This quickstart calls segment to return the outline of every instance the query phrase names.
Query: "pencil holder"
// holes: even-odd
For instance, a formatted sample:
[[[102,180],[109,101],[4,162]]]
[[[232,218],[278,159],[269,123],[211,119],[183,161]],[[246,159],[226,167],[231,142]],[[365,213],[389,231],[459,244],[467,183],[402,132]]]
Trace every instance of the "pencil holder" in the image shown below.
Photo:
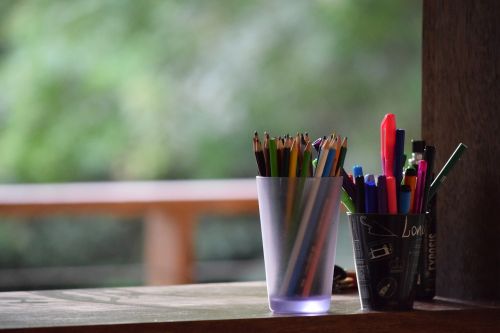
[[[258,200],[262,235],[268,296],[270,309],[276,313],[323,313],[328,311],[330,307],[340,199],[340,190],[342,183],[342,177],[305,178],[257,177]]]
[[[412,309],[415,295],[415,279],[420,256],[423,236],[425,232],[425,214],[406,215],[360,214],[348,214],[351,226],[357,278],[361,304],[363,309],[382,310],[407,310]]]

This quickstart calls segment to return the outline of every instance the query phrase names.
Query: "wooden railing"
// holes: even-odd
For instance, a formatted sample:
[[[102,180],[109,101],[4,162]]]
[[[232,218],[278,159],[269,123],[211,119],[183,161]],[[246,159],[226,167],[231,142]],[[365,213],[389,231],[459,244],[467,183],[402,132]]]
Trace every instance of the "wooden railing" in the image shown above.
[[[255,179],[235,179],[233,180],[191,180],[132,182],[105,182],[85,183],[0,185],[0,216],[32,217],[62,214],[76,215],[81,214],[109,214],[121,216],[142,216],[145,224],[144,256],[146,283],[150,285],[159,285],[189,283],[192,279],[194,229],[199,216],[203,214],[227,215],[257,213],[258,209]]]

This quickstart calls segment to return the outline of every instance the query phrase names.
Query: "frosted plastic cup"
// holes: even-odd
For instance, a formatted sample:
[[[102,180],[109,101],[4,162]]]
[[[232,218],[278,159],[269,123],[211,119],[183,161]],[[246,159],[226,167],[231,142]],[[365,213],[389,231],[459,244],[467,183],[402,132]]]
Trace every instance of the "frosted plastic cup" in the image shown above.
[[[305,178],[271,177],[257,177],[258,198],[265,264],[267,289],[270,309],[276,313],[294,313],[303,314],[328,312],[330,307],[340,200],[340,191],[343,177]]]
[[[415,295],[417,270],[422,247],[422,240],[425,233],[425,214],[405,215],[361,214],[354,214],[348,213],[352,233],[356,272],[361,304],[363,309],[380,310],[412,310]]]

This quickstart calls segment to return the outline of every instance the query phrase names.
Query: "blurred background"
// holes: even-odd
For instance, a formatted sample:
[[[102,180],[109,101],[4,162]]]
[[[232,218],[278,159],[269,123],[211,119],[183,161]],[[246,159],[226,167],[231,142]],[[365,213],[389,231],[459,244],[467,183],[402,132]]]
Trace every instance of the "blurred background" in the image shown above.
[[[273,136],[307,130],[313,138],[336,131],[349,139],[345,168],[361,163],[366,173],[380,173],[379,150],[379,124],[386,112],[397,114],[398,127],[407,129],[406,151],[410,151],[409,139],[420,137],[420,114],[421,2],[393,0],[325,0],[309,1],[289,0],[273,1],[41,0],[37,1],[1,0],[0,5],[0,182],[6,184],[27,183],[225,178],[247,178],[256,176],[257,170],[251,146],[253,131],[270,131]],[[143,284],[143,226],[138,219],[96,215],[78,217],[61,215],[26,219],[0,216],[0,290],[138,285]],[[263,280],[264,274],[258,215],[236,217],[203,216],[196,225],[194,282]],[[338,264],[347,269],[353,268],[351,241],[345,216],[341,213],[341,229],[337,251]]]

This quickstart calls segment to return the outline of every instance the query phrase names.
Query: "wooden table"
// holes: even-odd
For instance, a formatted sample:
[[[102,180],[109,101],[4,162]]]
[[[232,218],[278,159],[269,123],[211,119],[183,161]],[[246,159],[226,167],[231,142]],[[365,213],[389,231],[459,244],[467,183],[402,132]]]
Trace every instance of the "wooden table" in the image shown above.
[[[500,309],[473,306],[440,301],[432,303],[415,303],[415,311],[401,312],[375,312],[361,311],[357,294],[334,295],[330,313],[316,316],[296,316],[274,315],[268,310],[265,284],[261,282],[243,283],[206,284],[159,287],[144,287],[62,290],[0,293],[0,331],[5,332],[21,330],[25,332],[223,332],[325,332],[395,332],[399,331],[420,332],[500,332]]]

